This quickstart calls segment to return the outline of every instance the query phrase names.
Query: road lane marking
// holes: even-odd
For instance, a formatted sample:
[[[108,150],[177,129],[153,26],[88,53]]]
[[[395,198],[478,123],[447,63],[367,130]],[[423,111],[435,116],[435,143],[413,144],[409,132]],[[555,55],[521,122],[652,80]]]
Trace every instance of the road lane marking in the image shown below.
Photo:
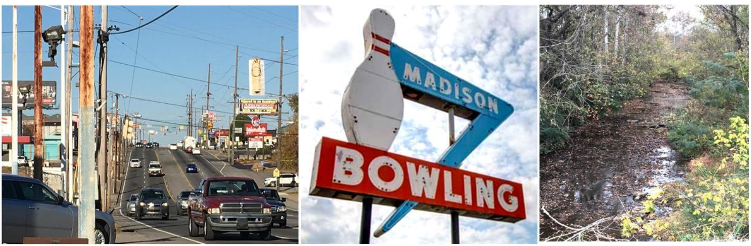
[[[198,156],[203,159],[204,159],[209,166],[210,166],[222,174],[222,176],[227,176],[224,174],[218,169],[209,161],[206,159],[201,155]]]
[[[120,202],[119,211],[119,212],[121,216],[137,223],[145,226],[157,231],[176,237],[189,241],[194,242],[200,244],[205,244],[202,242],[198,241],[188,238],[169,232],[153,227],[149,225],[136,220],[127,216],[123,215],[122,208],[122,193],[124,192],[125,184],[121,185],[121,194],[119,204]],[[126,170],[126,177],[127,177],[127,173],[129,169],[129,165]],[[123,182],[127,182],[127,179]]]
[[[183,176],[188,184],[191,188],[193,190],[195,190],[194,186],[192,185],[187,177],[187,175],[182,169],[178,163],[179,163],[176,159],[174,155],[170,149],[170,153],[172,157],[179,169],[183,175]],[[202,173],[203,175],[203,172]]]

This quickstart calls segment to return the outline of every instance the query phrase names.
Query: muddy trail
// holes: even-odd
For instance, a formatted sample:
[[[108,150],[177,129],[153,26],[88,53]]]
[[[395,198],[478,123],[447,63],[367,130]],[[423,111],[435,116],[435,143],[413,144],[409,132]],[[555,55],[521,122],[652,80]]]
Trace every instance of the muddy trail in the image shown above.
[[[611,116],[587,123],[571,133],[571,138],[565,147],[540,157],[540,197],[541,205],[551,216],[540,210],[540,240],[567,240],[572,230],[557,223],[551,217],[562,224],[576,228],[597,223],[590,229],[595,232],[585,233],[583,240],[604,240],[620,238],[620,221],[610,219],[626,211],[632,211],[641,207],[641,202],[657,187],[669,182],[682,179],[686,167],[679,155],[670,145],[667,139],[667,124],[663,118],[678,109],[684,107],[689,99],[687,86],[681,82],[653,82],[649,96],[625,102],[621,110]],[[664,210],[658,212],[670,212]]]

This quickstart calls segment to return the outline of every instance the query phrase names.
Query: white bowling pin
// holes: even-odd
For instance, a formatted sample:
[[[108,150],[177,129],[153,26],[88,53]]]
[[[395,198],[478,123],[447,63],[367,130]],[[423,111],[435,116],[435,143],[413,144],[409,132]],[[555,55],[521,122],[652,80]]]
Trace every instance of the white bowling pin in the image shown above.
[[[365,59],[357,68],[344,93],[342,103],[342,116],[343,126],[349,142],[384,150],[388,150],[397,134],[403,117],[403,98],[400,84],[397,79],[391,63],[389,52],[395,26],[394,20],[387,11],[380,9],[373,9],[363,28],[363,34],[365,46]]]

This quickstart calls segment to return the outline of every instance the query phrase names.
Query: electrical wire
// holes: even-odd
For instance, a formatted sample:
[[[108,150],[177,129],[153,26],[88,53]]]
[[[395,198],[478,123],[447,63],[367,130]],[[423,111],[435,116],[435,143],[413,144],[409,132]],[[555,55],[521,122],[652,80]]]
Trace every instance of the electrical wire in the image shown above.
[[[135,50],[134,60],[133,64],[136,65],[137,63],[138,51],[140,44],[140,28],[137,33],[136,49]],[[131,82],[130,87],[129,96],[132,95],[134,82],[135,78],[135,66],[132,70]],[[130,105],[131,101],[129,98],[128,103],[126,108],[126,112],[130,110]]]
[[[178,5],[176,5],[174,6],[162,14],[160,15],[148,22],[132,29],[120,32],[116,32],[110,33],[111,35],[122,34],[127,33],[132,31],[141,29],[141,28],[146,26],[150,24],[164,16],[172,11],[178,7]]]
[[[128,66],[140,69],[163,74],[171,76],[176,77],[182,78],[199,82],[205,83],[208,81],[204,79],[198,79],[185,76],[167,72],[163,71],[156,70],[126,63],[108,59],[109,62],[113,62],[113,63],[121,65]],[[213,84],[219,86],[226,87],[230,87],[234,88],[234,86],[230,86],[222,84],[212,82],[209,84]],[[239,87],[236,89],[241,90],[248,90],[247,88],[243,88]]]

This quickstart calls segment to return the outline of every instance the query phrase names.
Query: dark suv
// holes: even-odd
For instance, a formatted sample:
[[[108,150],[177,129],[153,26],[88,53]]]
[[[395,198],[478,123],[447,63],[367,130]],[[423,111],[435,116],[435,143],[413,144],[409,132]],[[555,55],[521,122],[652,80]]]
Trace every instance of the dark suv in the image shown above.
[[[22,243],[24,237],[69,238],[78,238],[78,214],[79,208],[69,203],[39,180],[15,175],[2,174],[2,243]],[[114,217],[109,214],[101,211],[95,210],[94,218],[95,222],[95,243],[114,243],[116,235]]]
[[[182,191],[176,200],[177,200],[177,215],[182,215],[183,213],[187,214],[188,200],[191,193],[191,191]]]
[[[145,188],[141,190],[138,199],[138,203],[136,206],[136,211],[135,215],[137,220],[139,220],[144,216],[160,216],[164,220],[169,219],[169,197],[164,190],[157,188]]]
[[[266,200],[271,206],[271,210],[273,218],[272,223],[277,223],[281,227],[285,227],[287,223],[287,215],[285,201],[286,203],[286,198],[280,198],[279,193],[274,189],[262,188],[261,191],[262,194]]]

